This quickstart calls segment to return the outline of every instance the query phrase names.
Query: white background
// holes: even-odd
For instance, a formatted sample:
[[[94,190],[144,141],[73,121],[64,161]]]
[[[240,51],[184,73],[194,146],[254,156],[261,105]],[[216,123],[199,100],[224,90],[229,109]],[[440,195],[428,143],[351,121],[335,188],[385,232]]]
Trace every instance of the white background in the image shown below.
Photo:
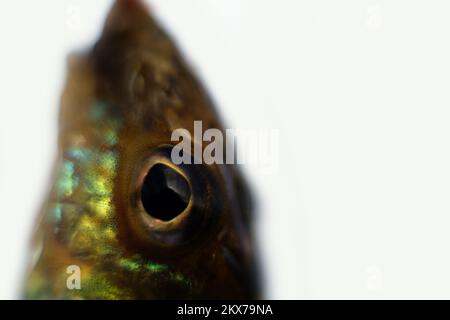
[[[263,174],[257,165],[245,168],[259,196],[258,231],[267,277],[267,298],[450,298],[450,45],[449,1],[373,0],[150,0],[155,13],[173,35],[208,87],[229,126],[241,128],[271,128],[280,130],[279,169],[276,174]],[[70,0],[0,0],[0,298],[16,298],[29,230],[45,191],[55,150],[57,108],[65,73],[65,60],[68,52],[88,47],[97,38],[111,0]]]

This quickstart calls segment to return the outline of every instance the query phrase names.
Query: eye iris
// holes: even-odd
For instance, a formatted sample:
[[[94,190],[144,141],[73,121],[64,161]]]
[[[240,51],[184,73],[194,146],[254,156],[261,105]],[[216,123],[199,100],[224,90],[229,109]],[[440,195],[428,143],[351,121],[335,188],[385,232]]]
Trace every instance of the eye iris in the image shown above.
[[[165,221],[169,221],[176,217],[184,211],[188,205],[191,194],[189,185],[185,178],[175,170],[163,164],[158,163],[151,168],[147,174],[144,180],[141,193],[141,199],[144,207],[148,214],[155,218]]]

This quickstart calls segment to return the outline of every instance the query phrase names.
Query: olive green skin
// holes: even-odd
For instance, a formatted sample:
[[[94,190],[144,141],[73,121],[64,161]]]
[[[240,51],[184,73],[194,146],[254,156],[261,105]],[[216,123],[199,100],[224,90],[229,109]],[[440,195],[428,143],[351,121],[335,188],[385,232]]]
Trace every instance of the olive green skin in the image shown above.
[[[172,131],[178,128],[187,128],[193,137],[193,124],[196,119],[203,121],[203,129],[216,128],[224,130],[215,109],[205,91],[186,65],[174,44],[157,25],[143,5],[138,0],[122,0],[115,3],[108,17],[101,37],[89,53],[73,55],[69,58],[67,83],[61,100],[59,146],[52,186],[41,211],[33,238],[29,269],[25,278],[24,297],[31,299],[173,299],[186,298],[223,299],[252,299],[261,297],[260,284],[251,225],[251,199],[246,184],[235,165],[185,165],[181,168],[192,188],[192,210],[185,214],[190,223],[188,229],[180,220],[169,225],[157,224],[157,230],[149,228],[143,219],[145,214],[139,204],[139,178],[146,169],[146,162],[153,157],[164,157],[168,162],[167,151],[175,144],[171,139]],[[81,271],[81,289],[67,289],[67,267],[71,265],[79,266]],[[172,227],[177,232],[176,237],[168,238],[165,232]],[[192,212],[196,212],[197,220],[192,220]]]

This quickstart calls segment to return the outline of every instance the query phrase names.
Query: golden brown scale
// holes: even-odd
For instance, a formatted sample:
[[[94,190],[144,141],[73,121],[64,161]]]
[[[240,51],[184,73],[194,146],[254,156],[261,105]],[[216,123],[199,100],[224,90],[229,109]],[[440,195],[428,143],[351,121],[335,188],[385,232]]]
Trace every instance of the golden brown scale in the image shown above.
[[[35,246],[41,246],[27,278],[25,293],[28,298],[141,299],[164,298],[258,298],[260,293],[250,221],[251,201],[245,183],[235,165],[173,164],[170,157],[172,148],[176,142],[171,141],[172,132],[178,128],[186,128],[194,137],[193,122],[201,119],[204,130],[211,128],[223,129],[216,111],[200,83],[193,77],[173,43],[156,24],[140,1],[134,0],[117,0],[109,15],[100,39],[88,54],[69,58],[69,74],[61,105],[59,151],[54,184],[42,212],[37,234],[43,236],[35,238]],[[165,198],[166,194],[154,198],[144,195],[151,172],[162,175],[177,186],[178,197],[188,196],[184,209],[167,219],[146,209]],[[71,291],[66,288],[66,266],[80,265],[82,289]],[[169,201],[162,206],[170,211],[176,201]]]

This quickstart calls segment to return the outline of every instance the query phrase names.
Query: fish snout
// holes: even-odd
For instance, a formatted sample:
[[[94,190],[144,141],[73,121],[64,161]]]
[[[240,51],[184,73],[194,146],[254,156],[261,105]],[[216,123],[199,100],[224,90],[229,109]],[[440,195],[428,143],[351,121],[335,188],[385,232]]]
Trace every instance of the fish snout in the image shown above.
[[[148,21],[149,17],[149,12],[147,7],[142,1],[138,0],[116,0],[107,18],[105,29],[113,31],[123,31],[129,29],[135,29],[140,27],[144,23]]]

